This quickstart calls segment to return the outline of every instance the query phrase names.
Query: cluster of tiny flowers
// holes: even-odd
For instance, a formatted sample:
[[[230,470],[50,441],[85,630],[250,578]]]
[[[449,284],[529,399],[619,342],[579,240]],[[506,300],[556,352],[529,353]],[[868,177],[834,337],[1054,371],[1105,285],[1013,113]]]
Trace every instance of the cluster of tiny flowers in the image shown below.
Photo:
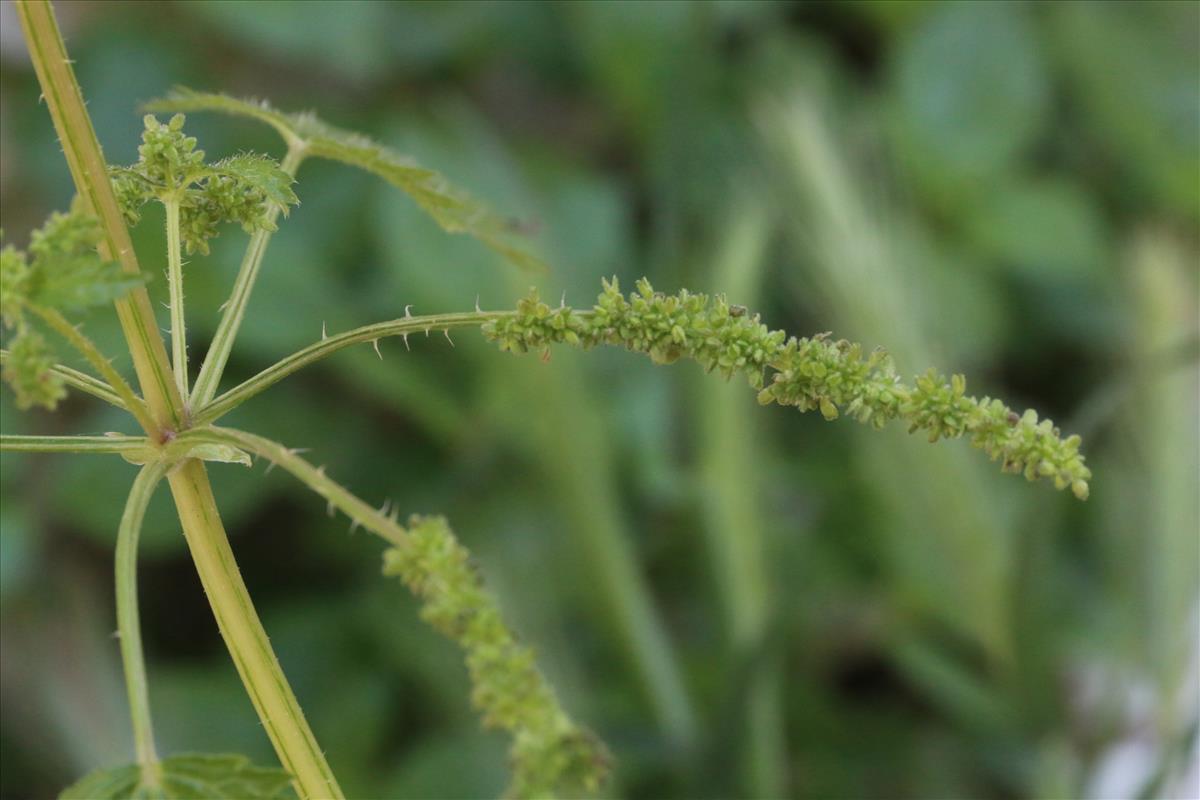
[[[34,330],[27,330],[13,340],[2,374],[4,379],[14,391],[18,408],[24,410],[36,405],[52,410],[56,408],[58,401],[66,396],[66,390],[62,379],[50,370],[55,364],[54,352],[42,334]]]
[[[99,220],[77,208],[68,213],[53,213],[42,227],[32,233],[28,254],[11,246],[5,246],[0,252],[0,315],[4,328],[12,332],[2,377],[14,390],[18,407],[24,409],[37,405],[53,410],[66,393],[62,379],[51,370],[56,360],[54,352],[46,338],[32,326],[28,310],[40,308],[68,312],[110,301],[141,281],[136,277],[123,274],[118,264],[101,260],[96,248],[102,237]]]
[[[1019,415],[997,399],[967,397],[965,378],[955,374],[949,381],[932,371],[916,379],[914,387],[902,382],[885,351],[863,352],[861,345],[819,334],[810,338],[787,337],[783,331],[771,331],[743,307],[729,304],[723,296],[712,297],[683,290],[675,296],[656,292],[644,278],[630,296],[623,295],[616,280],[606,282],[593,310],[584,313],[564,306],[553,308],[541,301],[535,291],[519,303],[516,313],[485,323],[483,333],[504,351],[521,352],[544,349],[554,342],[588,347],[598,344],[616,345],[649,355],[656,363],[669,363],[685,356],[728,378],[740,371],[758,392],[758,401],[818,411],[828,420],[844,414],[880,429],[894,418],[908,422],[910,432],[926,431],[931,439],[966,437],[1010,472],[1023,473],[1028,479],[1051,478],[1058,489],[1070,488],[1077,498],[1086,499],[1091,474],[1079,452],[1079,436],[1062,439],[1060,430],[1031,410]]]
[[[138,162],[128,167],[111,168],[111,177],[118,202],[129,225],[139,222],[142,207],[152,200],[178,202],[180,210],[180,238],[188,253],[209,253],[208,240],[216,236],[221,222],[237,222],[247,232],[275,229],[269,213],[273,203],[284,207],[297,201],[288,187],[292,181],[271,158],[259,155],[236,156],[210,165],[204,162],[205,151],[196,149],[196,139],[183,134],[184,114],[175,114],[167,124],[160,123],[153,115],[146,115]]]
[[[421,617],[463,649],[472,684],[472,703],[483,712],[484,726],[505,729],[514,737],[511,752],[513,778],[507,794],[512,797],[572,796],[597,790],[608,772],[610,757],[597,737],[573,723],[560,705],[555,694],[535,665],[533,651],[519,644],[504,623],[494,599],[490,596],[469,557],[442,517],[414,517],[409,520],[407,544],[385,552],[384,574],[399,576],[423,603]]]

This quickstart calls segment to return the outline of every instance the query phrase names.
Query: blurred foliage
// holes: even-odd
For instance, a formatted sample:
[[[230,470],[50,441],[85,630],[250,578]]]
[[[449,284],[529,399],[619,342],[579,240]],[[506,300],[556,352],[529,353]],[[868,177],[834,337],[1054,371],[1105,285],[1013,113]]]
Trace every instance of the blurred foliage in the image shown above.
[[[305,163],[295,188],[302,202],[274,238],[229,370],[232,383],[330,331],[416,312],[512,307],[535,280],[546,297],[585,303],[602,276],[732,292],[731,302],[764,306],[766,323],[804,335],[823,330],[890,349],[905,375],[931,364],[970,376],[975,389],[1041,410],[1083,440],[1095,478],[1089,503],[1001,477],[966,448],[765,408],[692,365],[657,368],[628,353],[556,351],[548,364],[502,356],[476,335],[393,342],[343,353],[236,411],[232,423],[302,448],[367,499],[449,517],[573,717],[599,732],[617,757],[612,794],[631,797],[1198,797],[1198,268],[1200,257],[1200,9],[1196,3],[716,3],[60,3],[59,12],[101,142],[114,164],[135,160],[142,103],[180,83],[307,109],[419,159],[508,216],[537,222],[536,253],[552,266],[546,277],[518,273],[476,242],[445,234],[397,189],[334,163]],[[414,599],[378,575],[379,545],[345,529],[280,472],[217,465],[210,474],[243,571],[288,675],[349,797],[478,797],[499,794],[505,782],[503,737],[481,731],[469,708],[467,674],[454,648],[420,623]],[[49,797],[94,767],[127,763],[131,750],[112,627],[111,550],[133,467],[102,457],[0,456],[1,796]],[[223,647],[164,493],[146,515],[141,586],[152,701],[162,752],[243,752],[265,765],[274,758]],[[0,197],[7,240],[20,246],[50,210],[68,206],[71,187],[9,5],[0,5]],[[186,269],[197,359],[240,261],[241,234],[231,230]],[[119,426],[109,408],[72,394],[56,414],[18,413],[8,392],[0,400],[5,433],[103,432]],[[213,157],[281,149],[269,129],[195,114],[188,127]],[[134,236],[156,298],[164,298],[162,212],[149,206]],[[106,353],[122,351],[114,314],[99,308],[85,322]]]

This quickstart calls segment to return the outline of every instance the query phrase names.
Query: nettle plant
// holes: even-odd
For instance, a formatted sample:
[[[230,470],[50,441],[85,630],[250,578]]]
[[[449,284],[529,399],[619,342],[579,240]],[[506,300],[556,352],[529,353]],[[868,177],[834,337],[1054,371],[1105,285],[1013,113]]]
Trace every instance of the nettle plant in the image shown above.
[[[327,125],[310,114],[285,114],[265,103],[179,89],[147,109],[172,115],[166,123],[147,115],[137,164],[111,167],[102,157],[50,7],[39,0],[18,0],[19,10],[33,61],[78,191],[69,213],[52,215],[23,251],[6,245],[0,261],[0,309],[8,338],[2,372],[20,407],[54,408],[71,387],[129,412],[145,435],[2,436],[3,450],[114,454],[141,466],[125,506],[115,546],[117,622],[137,755],[132,765],[94,772],[63,792],[65,798],[209,798],[342,797],[341,791],[272,651],[236,565],[209,483],[205,461],[250,465],[255,457],[285,469],[358,525],[384,539],[383,573],[399,577],[423,602],[422,617],[462,648],[483,724],[511,733],[511,797],[577,796],[601,789],[612,758],[600,740],[570,719],[534,662],[533,652],[512,635],[466,553],[442,517],[400,517],[358,498],[286,445],[216,424],[223,415],[298,370],[349,346],[376,345],[381,338],[473,327],[506,352],[547,352],[551,345],[626,347],[662,364],[688,358],[728,379],[740,373],[762,402],[819,411],[827,420],[847,416],[879,428],[896,419],[934,440],[965,437],[1010,472],[1047,479],[1085,499],[1090,476],[1075,436],[1067,437],[1032,410],[1018,414],[999,400],[967,396],[964,377],[925,373],[910,384],[898,377],[887,355],[824,334],[802,339],[768,329],[756,315],[718,295],[656,292],[644,279],[626,296],[615,281],[606,282],[590,310],[547,305],[534,290],[512,310],[410,315],[325,337],[230,389],[218,388],[275,225],[297,199],[293,189],[295,172],[309,158],[329,158],[376,174],[403,190],[449,232],[470,234],[521,266],[538,263],[512,242],[512,226],[433,173],[363,137]],[[155,750],[138,622],[136,564],[139,530],[148,501],[164,477],[169,485],[187,543],[232,659],[283,767],[255,767],[243,756],[186,754],[160,758]],[[207,252],[207,243],[228,222],[239,223],[251,238],[223,315],[193,382],[188,362],[182,252]],[[206,111],[249,117],[276,128],[288,148],[281,163],[263,155],[241,154],[210,162],[184,130],[184,113]],[[165,206],[171,351],[168,358],[127,230],[148,201]],[[115,302],[141,389],[140,394],[70,319],[80,309]],[[46,330],[80,353],[96,375],[60,366]]]

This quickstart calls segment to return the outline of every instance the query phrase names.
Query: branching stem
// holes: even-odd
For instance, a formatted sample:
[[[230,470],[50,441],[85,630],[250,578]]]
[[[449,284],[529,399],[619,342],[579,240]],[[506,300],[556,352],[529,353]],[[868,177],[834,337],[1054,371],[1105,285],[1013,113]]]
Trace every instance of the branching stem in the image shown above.
[[[199,408],[210,402],[215,395],[239,329],[267,247],[274,231],[267,229],[259,229],[252,234],[230,296],[192,391],[190,402],[191,408]],[[301,141],[293,140],[280,167],[289,175],[294,176],[305,153],[305,146]],[[272,227],[280,212],[279,206],[273,206],[267,216],[268,228]]]
[[[166,469],[165,462],[153,462],[142,468],[134,482],[124,510],[118,533],[115,561],[116,606],[119,642],[130,709],[137,761],[142,773],[141,785],[151,789],[159,788],[161,781],[161,772],[155,747],[150,713],[146,670],[142,646],[137,599],[137,547],[145,511]]]
[[[393,546],[404,547],[408,544],[406,531],[393,516],[373,507],[327,476],[322,468],[314,466],[299,456],[297,452],[269,439],[236,429],[213,427],[192,429],[180,436],[167,450],[168,454],[176,450],[183,451],[197,444],[206,443],[230,445],[247,451],[280,466],[333,506],[343,512],[355,523],[376,534]]]
[[[188,459],[168,475],[173,497],[191,552],[220,628],[245,687],[285,769],[293,776],[293,784],[301,800],[343,797],[273,653],[233,558],[203,463]],[[107,174],[107,166],[98,143],[50,4],[44,0],[18,0],[16,5],[32,61],[78,191],[86,206],[99,216],[105,235],[100,254],[119,260],[130,274],[140,273],[125,223]],[[95,365],[149,433],[157,439],[186,426],[187,414],[145,289],[137,288],[116,304],[130,352],[150,413],[103,357]],[[67,323],[63,333],[75,342],[82,337]]]

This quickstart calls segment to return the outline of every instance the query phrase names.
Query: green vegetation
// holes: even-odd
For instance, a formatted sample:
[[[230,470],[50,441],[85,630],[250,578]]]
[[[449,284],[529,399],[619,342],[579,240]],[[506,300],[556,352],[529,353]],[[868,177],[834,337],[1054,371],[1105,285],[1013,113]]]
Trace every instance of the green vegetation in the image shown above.
[[[621,198],[536,159],[526,180],[493,141],[450,143],[416,135],[416,150],[464,182],[529,182],[548,219],[540,227],[491,210],[528,207],[519,190],[464,193],[442,174],[371,139],[265,103],[179,88],[148,104],[135,163],[107,163],[48,2],[20,0],[17,8],[38,80],[74,181],[74,202],[0,256],[3,374],[18,408],[58,412],[4,419],[5,497],[29,454],[86,453],[139,465],[115,530],[117,632],[132,730],[132,755],[75,758],[88,774],[60,796],[119,798],[412,796],[497,790],[495,747],[466,733],[418,735],[429,766],[378,782],[395,734],[379,703],[410,685],[440,687],[426,713],[459,727],[464,697],[508,738],[508,796],[783,794],[1074,794],[1117,733],[1070,732],[1076,699],[1056,696],[1064,662],[1090,664],[1050,610],[1076,618],[1108,590],[1082,591],[1046,538],[1060,520],[1083,520],[1127,479],[1142,488],[1124,518],[1152,508],[1143,557],[1154,579],[1132,590],[1155,613],[1138,642],[1154,675],[1160,759],[1136,789],[1150,795],[1175,778],[1197,722],[1185,708],[1187,650],[1170,633],[1194,608],[1194,458],[1174,453],[1195,398],[1173,381],[1195,366],[1194,279],[1178,236],[1142,231],[1131,249],[1144,370],[1095,394],[1063,431],[1044,415],[966,393],[966,378],[930,370],[907,382],[895,365],[980,361],[1005,324],[947,264],[959,248],[970,258],[1053,265],[1069,287],[1104,251],[1078,193],[1015,169],[1039,126],[1013,118],[1047,103],[1035,55],[983,99],[954,81],[990,81],[991,59],[1028,46],[1025,11],[938,11],[896,60],[894,145],[910,159],[928,212],[954,244],[938,249],[926,228],[901,215],[896,249],[831,124],[829,95],[796,101],[764,80],[751,110],[760,127],[712,136],[754,137],[771,169],[740,161],[695,178],[700,152],[668,171],[672,213],[713,224],[698,243],[660,232],[656,284],[708,288],[662,293],[641,277],[629,295],[619,285],[631,270],[603,240]],[[262,727],[238,717],[217,737],[177,713],[192,704],[158,693],[154,643],[144,649],[141,628],[173,605],[162,585],[138,592],[139,562],[174,548],[155,530],[180,528],[229,657]],[[255,607],[222,521],[222,510],[259,532],[273,574],[307,562],[306,585],[345,569],[338,590],[305,606],[290,634]],[[396,615],[393,583],[352,567],[359,541],[314,544],[327,522],[312,510],[281,515],[260,503],[277,489],[243,471],[265,460],[385,544],[384,575],[401,577],[421,611]],[[243,150],[212,160],[187,131],[205,111],[266,124],[284,140],[281,159]],[[751,409],[715,378],[641,366],[618,354],[574,355],[602,344],[647,355],[655,366],[690,361],[726,380],[743,375],[760,401],[865,424],[824,429]],[[603,69],[611,102],[638,119],[646,154],[670,137],[650,96],[614,62]],[[958,444],[912,446],[898,424],[933,441],[964,438],[1003,468],[1093,502],[1060,507],[1055,493],[996,488]],[[1094,482],[1073,429],[1090,434],[1118,424],[1156,460],[1104,459]],[[398,283],[357,261],[364,222],[342,208],[367,197],[380,218],[372,236],[404,272]],[[611,53],[593,42],[592,59],[650,66],[678,23],[649,16],[666,26]],[[764,296],[762,263],[785,243],[807,253],[760,312],[739,304]],[[565,533],[520,544],[525,494],[560,507]],[[1139,178],[1185,229],[1199,218],[1189,193],[1150,167]],[[302,455],[296,437],[333,437],[317,450],[366,492],[403,491],[377,509]],[[827,335],[791,336],[763,318],[840,323],[857,339],[890,343],[891,354]],[[795,69],[811,87],[836,78],[797,57],[805,48],[774,50],[755,75]],[[339,381],[287,384],[321,396],[306,417],[282,388],[260,402],[247,402],[304,369]],[[961,111],[961,130],[948,138],[920,93],[929,81]],[[494,476],[454,488],[438,442]],[[941,71],[980,24],[989,31],[970,68],[948,78]],[[550,306],[540,296],[580,292],[616,265],[594,304]],[[1054,338],[1020,335],[1009,381]],[[414,202],[380,198],[345,172],[377,175]],[[458,254],[490,252],[509,263],[448,273]],[[476,562],[442,517],[398,513],[437,503],[480,553]],[[321,233],[351,248],[316,271],[314,249]],[[78,481],[61,480],[60,513],[86,513]],[[877,710],[856,704],[859,691],[921,697]],[[455,658],[400,617],[420,617],[461,651]],[[505,359],[461,330],[475,328],[503,351],[540,353],[542,361]],[[652,587],[643,562],[668,571],[679,604]],[[302,302],[320,305],[320,339],[300,331]],[[598,422],[609,404],[636,420],[618,434]],[[489,464],[503,446],[539,477]],[[281,217],[304,215],[312,228],[290,244]],[[672,465],[694,446],[700,470],[685,482]],[[603,42],[607,23],[579,10],[571,17]],[[223,226],[233,223],[250,236],[239,262]],[[152,296],[168,307],[170,348],[159,333]],[[164,478],[174,501],[174,521],[154,508]],[[890,765],[884,785],[857,770],[858,761]],[[179,695],[218,685],[174,673]],[[795,545],[839,524],[846,541]],[[628,533],[645,526],[673,536],[634,545]],[[444,233],[464,233],[487,249],[457,250]],[[592,668],[621,678],[585,694]],[[587,273],[562,275],[558,262],[592,258]],[[389,647],[400,670],[358,657]],[[907,757],[952,764],[934,778]],[[1097,330],[1076,319],[1073,335],[1091,343]],[[74,389],[115,407],[92,412]],[[683,380],[697,410],[672,399]],[[120,332],[95,311],[113,303]],[[254,293],[271,244],[272,271]],[[387,320],[355,328],[365,310]],[[18,541],[7,510],[3,543]],[[144,263],[164,267],[163,289]],[[69,435],[78,428],[135,432]],[[137,382],[121,374],[125,349]],[[412,429],[393,436],[397,412]]]

